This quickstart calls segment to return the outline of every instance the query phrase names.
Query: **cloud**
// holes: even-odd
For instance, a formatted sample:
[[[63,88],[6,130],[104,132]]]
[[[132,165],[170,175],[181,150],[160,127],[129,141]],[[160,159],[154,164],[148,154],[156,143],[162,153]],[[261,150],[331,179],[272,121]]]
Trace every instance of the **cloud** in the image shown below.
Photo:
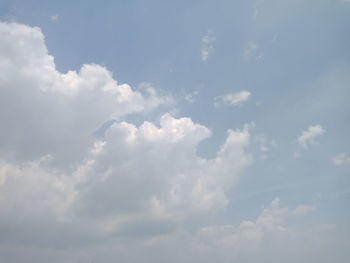
[[[251,95],[251,93],[247,91],[239,91],[241,92],[233,93],[229,93],[224,95],[218,96],[214,98],[214,106],[217,107],[226,106],[230,105],[237,106],[242,104],[248,100]]]
[[[316,138],[319,137],[324,134],[325,131],[322,126],[318,124],[318,125],[309,126],[307,130],[302,132],[302,133],[298,138],[298,142],[304,149],[308,149],[310,145],[314,145],[317,143]]]
[[[0,156],[25,160],[34,160],[50,153],[56,162],[60,162],[66,166],[70,166],[82,158],[92,141],[92,133],[108,120],[121,118],[130,114],[140,112],[148,112],[155,109],[161,105],[169,105],[170,99],[166,96],[160,96],[154,88],[149,87],[136,90],[127,84],[120,84],[113,78],[113,74],[104,67],[96,64],[84,64],[79,71],[58,72],[55,66],[53,57],[49,55],[44,40],[44,36],[39,28],[13,23],[0,23],[0,96],[2,128],[0,132]]]
[[[349,165],[350,163],[350,157],[349,153],[340,153],[335,156],[334,156],[332,160],[333,164],[340,166],[341,165]]]
[[[11,244],[15,249],[22,246],[49,248],[78,247],[108,240],[113,236],[120,238],[141,233],[147,236],[166,234],[195,217],[204,216],[225,209],[229,201],[228,194],[237,183],[247,167],[252,164],[252,157],[248,150],[251,138],[248,124],[241,129],[231,129],[227,131],[227,137],[214,158],[204,159],[197,155],[198,145],[212,134],[209,129],[188,117],[176,118],[167,112],[155,121],[144,121],[139,126],[125,120],[126,115],[140,113],[145,114],[160,107],[171,104],[171,98],[160,95],[150,84],[143,84],[141,89],[136,90],[127,84],[119,84],[107,68],[94,64],[83,65],[79,71],[60,72],[56,69],[53,58],[48,52],[40,28],[14,23],[0,23],[0,116],[2,123],[0,134],[0,207],[2,214],[0,221],[0,244]]]
[[[253,250],[261,258],[265,243],[272,246],[266,253],[279,252],[275,245],[290,247],[279,241],[279,237],[300,238],[294,244],[300,244],[305,237],[295,230],[289,220],[306,214],[314,208],[304,204],[292,209],[281,207],[279,199],[275,200],[256,217],[237,224],[230,222],[221,224],[214,220],[224,213],[230,202],[230,194],[253,161],[250,146],[253,136],[249,125],[228,130],[226,138],[212,159],[206,159],[197,154],[199,145],[213,134],[210,129],[188,117],[175,117],[167,112],[172,103],[172,98],[161,94],[148,83],[143,83],[141,88],[136,89],[127,84],[119,83],[107,68],[94,64],[83,65],[78,71],[59,72],[56,68],[53,57],[48,53],[42,32],[39,28],[15,23],[0,23],[0,118],[2,122],[0,132],[0,253],[5,262],[22,262],[30,259],[36,262],[108,262],[116,258],[124,262],[139,262],[146,259],[155,262],[231,262],[239,258],[251,257]],[[244,91],[219,97],[225,105],[238,105],[249,99],[250,93]],[[136,125],[129,116],[133,114],[147,118]],[[268,150],[268,141],[259,139],[262,153]],[[159,118],[149,120],[147,113],[157,111]],[[277,238],[270,241],[270,234]]]
[[[245,46],[243,52],[243,57],[244,61],[249,62],[256,62],[264,60],[265,57],[264,52],[261,51],[261,49],[257,43],[253,41],[249,41]]]
[[[201,39],[201,60],[204,62],[206,62],[214,51],[214,43],[216,39],[212,31],[209,30],[205,36]]]

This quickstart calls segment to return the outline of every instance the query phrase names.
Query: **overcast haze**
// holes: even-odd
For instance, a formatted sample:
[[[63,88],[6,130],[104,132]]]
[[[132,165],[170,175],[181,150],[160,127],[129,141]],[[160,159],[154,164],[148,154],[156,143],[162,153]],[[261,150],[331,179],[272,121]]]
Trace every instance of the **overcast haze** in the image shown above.
[[[0,261],[10,263],[34,262],[39,263],[85,262],[162,263],[198,262],[239,263],[267,262],[271,263],[350,262],[350,105],[350,1],[344,0],[169,1],[159,0],[103,1],[40,1],[0,0]]]

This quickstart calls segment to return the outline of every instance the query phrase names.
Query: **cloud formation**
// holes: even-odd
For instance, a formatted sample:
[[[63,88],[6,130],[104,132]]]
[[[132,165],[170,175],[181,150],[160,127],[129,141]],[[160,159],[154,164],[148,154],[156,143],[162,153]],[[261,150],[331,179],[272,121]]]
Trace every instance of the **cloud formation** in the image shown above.
[[[213,131],[189,117],[178,117],[166,112],[174,100],[146,83],[138,89],[119,82],[107,68],[96,64],[84,64],[78,71],[73,70],[63,73],[57,70],[53,57],[49,54],[45,44],[45,37],[39,28],[16,23],[0,23],[0,118],[2,122],[0,134],[0,253],[5,262],[22,262],[29,259],[36,262],[88,262],[96,258],[102,263],[117,259],[124,262],[140,262],[146,259],[150,262],[258,262],[265,254],[278,254],[280,248],[295,248],[299,253],[304,249],[297,245],[309,237],[293,223],[293,219],[306,215],[315,207],[304,204],[291,208],[282,207],[277,197],[261,213],[244,220],[232,221],[226,210],[232,203],[232,192],[254,160],[251,150],[251,143],[257,143],[260,148],[261,158],[267,158],[267,153],[276,143],[253,134],[249,125],[230,129],[212,158],[203,158],[198,153],[199,145],[211,136]],[[215,106],[238,106],[247,101],[251,95],[247,90],[215,97]],[[319,124],[303,132],[298,141],[305,149],[316,142],[316,138],[325,132]],[[202,41],[203,47],[202,60],[206,62],[212,51],[214,38],[207,36]],[[317,252],[321,250],[318,240],[323,240],[321,235],[312,233],[311,247]],[[290,240],[295,243],[289,246],[283,241]],[[185,98],[191,102],[196,94]]]
[[[324,129],[321,125],[317,124],[319,125],[313,125],[309,126],[307,130],[302,132],[302,133],[298,138],[298,142],[304,149],[308,149],[310,145],[314,145],[317,144],[316,138],[317,138],[324,134],[325,130]]]
[[[248,100],[251,95],[252,94],[248,91],[239,91],[241,92],[234,93],[230,93],[218,96],[214,98],[214,105],[215,107],[228,106],[237,106],[241,105]]]
[[[0,154],[7,158],[22,158],[22,160],[34,160],[49,154],[53,156],[56,161],[65,163],[69,162],[73,163],[82,158],[81,153],[85,152],[92,139],[91,134],[105,122],[112,119],[118,119],[129,114],[150,111],[161,105],[169,103],[169,98],[158,95],[155,89],[149,87],[136,91],[127,84],[120,84],[113,78],[112,73],[102,66],[94,64],[83,65],[79,71],[69,71],[65,73],[61,73],[56,69],[53,56],[49,55],[44,42],[44,36],[39,28],[13,23],[0,23],[0,30],[1,41],[0,46],[0,91],[2,128],[0,132]]]
[[[149,84],[138,92],[127,84],[119,84],[108,70],[100,65],[92,64],[83,65],[79,71],[58,72],[53,57],[49,55],[40,28],[14,23],[0,23],[0,114],[3,127],[0,132],[0,206],[2,213],[0,221],[1,243],[10,238],[14,243],[27,242],[36,236],[33,230],[40,224],[42,232],[35,242],[50,246],[57,242],[68,246],[85,241],[112,235],[132,235],[135,224],[152,232],[152,226],[160,222],[170,226],[179,222],[185,222],[192,217],[224,209],[228,203],[227,194],[235,185],[244,171],[252,162],[252,157],[248,151],[251,136],[248,126],[238,129],[228,130],[227,138],[213,159],[204,159],[197,155],[198,144],[210,136],[211,132],[208,128],[195,122],[188,117],[176,118],[167,113],[160,116],[159,125],[146,121],[137,126],[122,119],[129,114],[154,110],[161,105],[169,103],[169,97],[159,95]],[[97,138],[94,133],[104,122],[113,120]],[[64,242],[52,237],[58,231],[69,236]],[[169,231],[169,227],[161,228],[155,231]],[[21,237],[21,231],[15,231],[20,226],[25,234]]]

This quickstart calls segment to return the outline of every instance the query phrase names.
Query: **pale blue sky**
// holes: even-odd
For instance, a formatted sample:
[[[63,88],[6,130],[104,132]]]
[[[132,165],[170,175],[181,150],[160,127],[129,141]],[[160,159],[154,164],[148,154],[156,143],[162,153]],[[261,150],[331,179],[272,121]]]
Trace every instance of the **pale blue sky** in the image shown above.
[[[350,259],[349,252],[340,250],[350,245],[350,140],[349,107],[350,91],[350,2],[345,0],[294,1],[290,0],[220,1],[33,1],[0,0],[0,22],[14,22],[13,27],[23,24],[35,31],[34,27],[39,27],[46,41],[36,42],[39,46],[45,42],[49,54],[53,56],[57,71],[62,75],[71,70],[79,71],[84,64],[98,64],[113,73],[113,80],[130,85],[134,91],[141,91],[142,99],[130,99],[127,103],[109,107],[105,97],[94,92],[78,101],[51,95],[46,99],[31,91],[26,94],[25,85],[35,88],[47,77],[32,65],[27,73],[20,73],[21,61],[34,59],[37,46],[23,40],[22,48],[34,56],[17,60],[7,52],[12,42],[20,41],[13,35],[9,42],[0,46],[3,61],[7,59],[17,65],[10,69],[5,62],[0,68],[3,72],[0,88],[4,90],[1,109],[5,131],[0,134],[0,164],[12,171],[39,162],[39,167],[49,173],[75,175],[89,155],[86,147],[93,145],[93,133],[105,122],[115,118],[117,125],[123,121],[138,126],[147,121],[161,126],[161,116],[168,112],[175,119],[185,117],[208,128],[211,134],[189,124],[178,123],[190,137],[166,154],[152,141],[138,148],[145,156],[130,149],[117,139],[110,141],[109,136],[123,137],[119,131],[106,131],[107,155],[94,161],[98,163],[89,176],[96,178],[122,173],[134,176],[132,181],[116,176],[107,187],[96,179],[81,183],[68,183],[78,194],[63,221],[48,218],[44,224],[52,233],[42,236],[42,242],[33,242],[36,238],[30,229],[39,224],[38,217],[43,211],[35,209],[36,202],[27,203],[34,208],[14,225],[10,223],[16,212],[6,212],[6,220],[0,221],[0,245],[0,251],[6,251],[7,262],[25,262],[14,253],[29,254],[39,263],[56,258],[57,262],[115,262],[115,258],[121,258],[123,262],[170,262],[209,261],[213,259],[217,262],[256,262],[261,257],[267,262],[295,262],[289,255],[296,255],[297,262],[345,262]],[[207,210],[196,213],[197,204],[182,204],[174,208],[161,188],[180,182],[178,191],[195,193],[191,185],[194,171],[208,172],[208,193],[201,196]],[[236,155],[226,158],[220,152],[228,137],[227,130],[244,130],[245,125],[250,138],[243,153],[233,146]],[[253,239],[258,242],[255,247],[246,246],[239,226],[245,221],[253,221],[263,237]],[[293,220],[278,220],[271,216],[275,228],[262,224],[263,207],[273,209],[276,198],[280,200],[278,215],[288,214]],[[159,218],[146,209],[141,201],[153,196],[166,203],[165,216]],[[199,159],[208,161],[208,166],[183,164],[180,151],[196,151],[187,161],[195,163]],[[9,211],[15,211],[15,204],[5,200],[27,199],[26,194],[10,196],[4,189],[3,196]],[[182,130],[174,127],[168,138],[158,134],[159,143],[175,140]],[[10,183],[0,177],[0,187],[16,191],[18,182]],[[153,174],[168,172],[175,177],[166,183]],[[231,226],[235,238],[225,238],[228,230],[221,233],[218,226]],[[308,206],[301,217],[293,209],[300,205]],[[42,164],[38,159],[51,154],[54,161]],[[228,162],[219,167],[209,163],[220,158]],[[74,248],[60,250],[60,244],[74,242]],[[89,78],[98,69],[92,69],[83,79],[92,82],[97,79]],[[236,179],[220,182],[226,172]],[[90,224],[102,226],[91,232],[85,230]],[[157,95],[145,95],[148,87],[153,87]],[[140,195],[140,187],[148,182],[151,186]],[[224,206],[218,209],[210,208],[206,198],[213,198],[213,207]],[[0,41],[6,37],[5,30],[15,33],[15,29],[1,30]],[[57,120],[57,127],[50,129],[50,119]],[[177,252],[187,245],[190,249],[179,256]],[[85,85],[100,88],[104,81]],[[142,179],[142,173],[152,174],[150,179]],[[134,163],[132,168],[124,168],[125,162]],[[72,235],[56,237],[60,231]],[[210,235],[202,229],[209,229],[217,234]],[[166,156],[170,159],[168,164],[159,156]],[[139,250],[140,257],[129,256]],[[47,197],[38,193],[35,200]],[[3,172],[3,177],[10,178],[10,173]],[[108,226],[114,230],[105,235]],[[274,248],[280,251],[271,257]],[[65,150],[61,142],[69,144]],[[57,204],[48,204],[50,210]],[[255,251],[256,257],[250,255],[250,251]],[[243,157],[251,160],[244,164]],[[86,252],[89,256],[76,256]],[[82,122],[81,128],[73,125]],[[31,170],[20,173],[37,173]],[[5,87],[13,87],[9,93]],[[222,201],[221,190],[226,201]],[[16,78],[7,77],[13,73]]]

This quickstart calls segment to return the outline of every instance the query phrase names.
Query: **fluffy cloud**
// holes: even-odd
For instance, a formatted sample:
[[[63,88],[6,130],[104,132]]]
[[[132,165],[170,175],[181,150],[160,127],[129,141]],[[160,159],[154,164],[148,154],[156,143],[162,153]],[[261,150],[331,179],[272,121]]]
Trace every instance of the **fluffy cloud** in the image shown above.
[[[138,126],[124,120],[125,116],[134,113],[146,113],[172,101],[169,97],[161,96],[149,84],[137,91],[126,84],[119,84],[107,69],[95,64],[83,65],[79,71],[60,72],[56,69],[53,57],[49,56],[41,29],[15,23],[0,23],[0,116],[3,124],[0,133],[0,207],[2,214],[0,221],[0,243],[27,244],[52,247],[81,245],[96,240],[107,239],[112,235],[123,236],[138,233],[137,229],[144,229],[145,234],[168,232],[179,223],[183,223],[195,216],[205,215],[225,208],[228,203],[227,193],[235,186],[246,167],[253,161],[248,149],[251,136],[248,126],[228,131],[227,138],[213,159],[204,159],[197,155],[198,144],[210,136],[211,132],[208,128],[195,122],[189,118],[176,118],[167,113],[162,115],[158,124],[154,122],[144,122]],[[36,230],[40,225],[41,230],[38,235]]]
[[[61,73],[56,69],[53,56],[49,55],[44,42],[44,36],[39,28],[13,23],[0,23],[0,117],[2,121],[2,128],[0,132],[0,156],[9,159],[34,160],[50,153],[55,161],[70,165],[82,158],[81,153],[86,152],[87,148],[92,142],[91,134],[105,122],[112,119],[117,119],[132,113],[149,111],[163,104],[169,103],[169,97],[159,96],[155,90],[149,86],[137,91],[133,90],[128,84],[120,84],[113,78],[112,73],[105,68],[95,64],[83,65],[79,71],[69,71],[65,73]]]
[[[251,93],[247,91],[242,91],[235,93],[231,93],[215,97],[214,99],[214,103],[215,107],[225,106],[230,105],[236,106],[240,105],[248,100],[251,95]]]
[[[56,69],[53,56],[49,56],[41,29],[15,23],[0,23],[0,115],[2,123],[0,135],[0,253],[5,262],[23,262],[29,259],[36,262],[78,262],[85,261],[110,262],[112,258],[127,262],[139,262],[146,258],[154,262],[213,262],[231,262],[252,249],[260,248],[271,232],[279,234],[291,233],[288,219],[306,214],[312,207],[303,204],[293,209],[280,207],[278,198],[254,220],[244,221],[239,224],[211,224],[212,216],[223,212],[229,203],[229,194],[253,160],[249,149],[252,137],[248,124],[242,128],[228,130],[226,139],[212,159],[204,159],[197,154],[198,145],[213,134],[211,130],[187,117],[178,118],[166,113],[156,120],[142,122],[139,126],[126,120],[127,115],[139,113],[144,114],[165,105],[171,104],[171,98],[161,95],[148,84],[137,90],[126,84],[120,84],[113,77],[112,73],[100,65],[92,64],[83,65],[79,71],[60,72]],[[225,104],[237,105],[247,100],[251,93],[243,91],[221,99]],[[262,153],[267,151],[265,140],[259,140]]]
[[[332,160],[335,165],[349,165],[350,163],[350,155],[347,153],[341,153],[339,154],[335,156],[334,156]]]
[[[316,138],[319,137],[324,134],[325,131],[322,126],[318,124],[318,125],[309,126],[307,130],[302,132],[302,133],[298,138],[298,142],[304,149],[308,149],[310,145],[313,145],[317,143]]]

